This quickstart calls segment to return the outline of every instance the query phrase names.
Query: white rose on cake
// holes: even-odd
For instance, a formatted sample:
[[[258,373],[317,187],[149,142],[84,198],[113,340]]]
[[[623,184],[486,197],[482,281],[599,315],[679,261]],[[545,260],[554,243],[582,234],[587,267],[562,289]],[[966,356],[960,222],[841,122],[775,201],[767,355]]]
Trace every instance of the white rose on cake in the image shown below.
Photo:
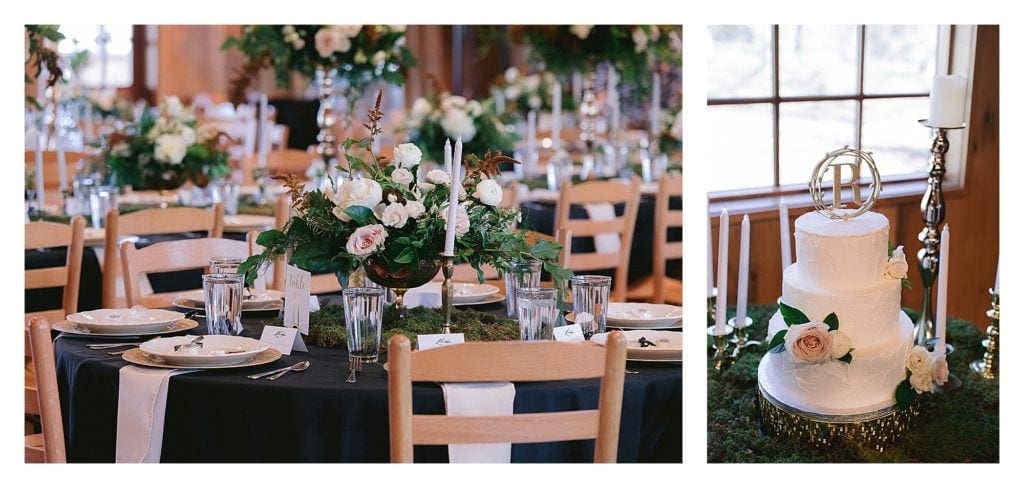
[[[349,222],[350,218],[344,210],[351,206],[361,206],[372,209],[381,202],[382,196],[382,188],[377,182],[366,178],[357,178],[340,184],[332,200],[336,207],[332,210],[336,217],[345,222]]]
[[[502,201],[503,191],[500,185],[494,179],[482,179],[477,185],[473,196],[486,205],[492,206],[496,206]]]
[[[923,374],[911,374],[909,381],[913,389],[918,393],[932,392],[934,390],[934,386],[931,375],[927,373]]]
[[[350,237],[346,244],[346,249],[350,254],[361,257],[369,255],[381,248],[386,240],[388,234],[384,226],[377,224],[373,224],[357,228]]]
[[[785,349],[790,353],[797,363],[821,363],[831,359],[832,337],[829,333],[828,326],[821,322],[811,322],[803,324],[797,324],[790,327],[785,334]]]
[[[906,359],[906,367],[915,375],[927,375],[930,377],[933,359],[930,352],[922,346],[914,346]]]
[[[400,168],[411,168],[411,167],[419,164],[422,158],[422,152],[415,144],[409,143],[402,143],[395,147],[392,162],[392,164]]]
[[[894,250],[886,265],[884,274],[887,279],[900,280],[908,277],[907,273],[909,268],[906,259],[903,249],[903,246],[897,246]]]
[[[399,168],[392,171],[391,178],[394,183],[401,185],[407,185],[411,183],[414,179],[413,174],[407,169],[403,168]]]
[[[845,333],[837,329],[829,332],[832,340],[830,355],[831,359],[838,359],[847,355],[852,350],[851,339]]]

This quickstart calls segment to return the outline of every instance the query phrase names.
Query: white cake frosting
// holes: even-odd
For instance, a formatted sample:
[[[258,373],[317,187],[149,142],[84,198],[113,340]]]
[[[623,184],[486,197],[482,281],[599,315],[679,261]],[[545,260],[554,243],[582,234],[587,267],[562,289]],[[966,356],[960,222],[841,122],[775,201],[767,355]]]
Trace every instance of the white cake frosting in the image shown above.
[[[885,216],[872,212],[847,220],[831,219],[812,211],[796,219],[797,261],[783,272],[782,302],[801,311],[813,322],[821,322],[833,311],[839,319],[839,330],[849,336],[853,348],[851,363],[834,360],[818,363],[798,363],[789,352],[766,353],[759,364],[758,384],[776,400],[803,411],[827,415],[857,415],[876,411],[894,405],[896,386],[906,378],[905,360],[913,344],[913,323],[900,309],[901,281],[885,277],[889,225]],[[767,340],[787,327],[778,311],[770,320]]]

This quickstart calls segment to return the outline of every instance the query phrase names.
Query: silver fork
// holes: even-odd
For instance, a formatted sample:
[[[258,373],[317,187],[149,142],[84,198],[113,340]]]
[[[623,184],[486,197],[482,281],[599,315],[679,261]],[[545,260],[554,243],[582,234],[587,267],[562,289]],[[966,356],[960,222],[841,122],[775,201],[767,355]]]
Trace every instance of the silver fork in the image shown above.
[[[356,357],[357,358],[350,358],[349,371],[349,375],[347,379],[346,378],[346,383],[356,383],[356,377],[357,371],[361,370],[361,363],[360,358]]]

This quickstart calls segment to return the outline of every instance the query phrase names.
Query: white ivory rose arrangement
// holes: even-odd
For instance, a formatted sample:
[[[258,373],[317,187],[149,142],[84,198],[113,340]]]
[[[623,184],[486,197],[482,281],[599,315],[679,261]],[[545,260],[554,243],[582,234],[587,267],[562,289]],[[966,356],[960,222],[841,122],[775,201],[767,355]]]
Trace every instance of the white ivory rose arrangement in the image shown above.
[[[835,313],[831,313],[821,321],[813,321],[796,308],[780,303],[780,312],[787,327],[783,330],[778,331],[768,344],[769,353],[788,352],[796,363],[805,364],[818,364],[836,360],[848,363],[852,362],[854,349],[848,335],[839,330],[839,319]]]
[[[898,385],[895,391],[895,396],[898,408],[903,408],[911,403],[916,394],[931,393],[935,391],[937,387],[946,384],[949,378],[949,367],[945,355],[945,350],[937,351],[929,351],[925,346],[915,345],[909,353],[905,361],[906,368],[908,373],[906,378]]]
[[[435,163],[442,160],[441,149],[446,139],[453,140],[462,138],[465,153],[483,157],[487,150],[510,152],[517,137],[512,129],[501,122],[495,113],[492,99],[482,102],[444,92],[442,93],[430,93],[414,101],[402,124],[402,130],[406,132],[409,141],[418,146],[426,157]]]

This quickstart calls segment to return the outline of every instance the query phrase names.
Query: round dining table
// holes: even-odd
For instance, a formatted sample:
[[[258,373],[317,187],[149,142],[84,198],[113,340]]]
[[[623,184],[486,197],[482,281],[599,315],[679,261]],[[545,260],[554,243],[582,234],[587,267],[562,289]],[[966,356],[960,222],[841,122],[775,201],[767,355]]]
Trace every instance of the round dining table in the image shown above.
[[[201,370],[169,378],[160,462],[387,462],[389,458],[388,403],[386,353],[376,364],[364,364],[356,383],[346,383],[348,362],[346,350],[308,345],[309,352],[293,352],[270,364],[232,369]],[[119,356],[85,347],[92,342],[118,342],[106,337],[87,337],[62,334],[55,338],[57,370],[69,462],[113,462],[115,458],[120,369],[129,364]],[[680,363],[627,362],[618,451],[619,462],[682,462],[682,373]],[[549,382],[516,382],[514,413],[526,413],[596,408],[599,389],[598,379]],[[593,440],[512,445],[512,462],[585,462],[593,460]],[[443,392],[437,383],[415,383],[413,389],[414,412],[439,414],[445,411]],[[263,328],[277,316],[272,312],[243,314],[244,336],[258,338]],[[247,375],[290,365],[306,360],[312,364],[306,371],[289,373],[274,381],[247,379]],[[446,446],[415,446],[416,462],[447,462]],[[489,313],[504,314],[504,303],[476,306]],[[198,318],[200,325],[191,332],[199,335],[205,331],[204,319]],[[334,302],[338,298],[329,296],[320,300]]]

